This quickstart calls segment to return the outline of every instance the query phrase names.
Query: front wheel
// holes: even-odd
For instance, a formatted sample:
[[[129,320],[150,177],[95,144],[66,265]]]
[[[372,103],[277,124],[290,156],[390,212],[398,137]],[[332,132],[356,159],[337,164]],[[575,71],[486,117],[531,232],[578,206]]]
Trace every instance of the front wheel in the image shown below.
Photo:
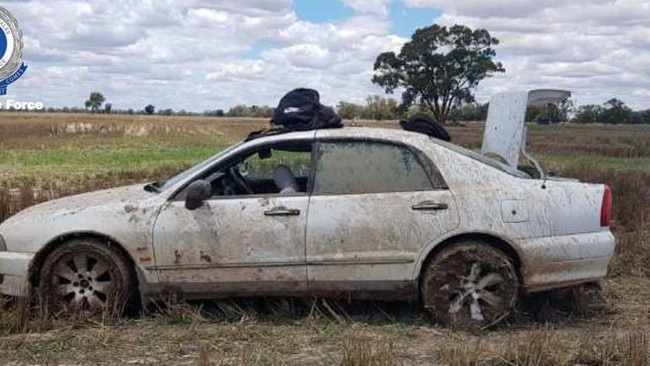
[[[131,308],[134,302],[136,289],[134,277],[126,259],[117,251],[109,247],[105,244],[90,240],[72,240],[61,245],[52,251],[47,257],[42,267],[40,277],[40,294],[45,306],[48,311],[62,312],[76,312],[87,311],[93,313],[107,312],[111,314],[120,315],[126,310]]]
[[[425,309],[429,311],[435,320],[447,325],[469,326],[473,325],[484,326],[494,325],[507,317],[514,308],[519,293],[519,282],[514,267],[508,257],[501,251],[479,242],[465,242],[452,245],[444,249],[433,258],[425,269],[421,281],[421,288],[422,300]]]

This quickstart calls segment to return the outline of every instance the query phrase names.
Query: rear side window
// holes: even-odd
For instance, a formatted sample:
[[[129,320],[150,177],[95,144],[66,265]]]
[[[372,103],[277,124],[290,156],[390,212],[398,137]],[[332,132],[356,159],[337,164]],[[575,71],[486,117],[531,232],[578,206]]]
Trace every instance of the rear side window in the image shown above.
[[[319,144],[316,165],[313,194],[351,194],[422,191],[434,189],[416,154],[406,147],[385,143],[360,141],[358,142],[326,142]]]

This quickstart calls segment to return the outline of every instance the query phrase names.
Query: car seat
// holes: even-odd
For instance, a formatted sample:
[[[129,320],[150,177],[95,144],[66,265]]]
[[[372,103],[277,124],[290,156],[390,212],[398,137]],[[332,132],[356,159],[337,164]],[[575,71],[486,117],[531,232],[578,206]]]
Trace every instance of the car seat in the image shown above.
[[[288,167],[284,165],[280,165],[275,168],[273,175],[274,182],[279,190],[279,193],[283,195],[288,194],[299,192],[300,188],[294,175]]]

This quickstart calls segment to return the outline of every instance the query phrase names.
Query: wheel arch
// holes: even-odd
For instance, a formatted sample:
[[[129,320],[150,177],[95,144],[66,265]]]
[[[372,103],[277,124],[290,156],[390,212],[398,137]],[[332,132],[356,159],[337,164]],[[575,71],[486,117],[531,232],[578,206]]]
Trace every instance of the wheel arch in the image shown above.
[[[81,232],[70,232],[62,234],[52,239],[40,250],[36,254],[29,268],[29,284],[31,288],[39,287],[40,273],[43,265],[48,255],[56,248],[60,245],[72,239],[83,239],[94,240],[118,251],[128,262],[134,272],[138,290],[139,292],[143,278],[142,274],[129,252],[114,238],[108,235],[94,231],[85,231]]]
[[[415,280],[419,287],[422,271],[426,268],[428,264],[438,253],[452,245],[460,242],[469,241],[475,241],[499,250],[505,253],[511,260],[516,272],[517,277],[520,283],[523,284],[523,280],[521,272],[521,259],[515,245],[500,236],[491,233],[477,232],[472,232],[452,236],[434,245],[427,249],[428,251],[423,254],[417,264],[414,272]]]

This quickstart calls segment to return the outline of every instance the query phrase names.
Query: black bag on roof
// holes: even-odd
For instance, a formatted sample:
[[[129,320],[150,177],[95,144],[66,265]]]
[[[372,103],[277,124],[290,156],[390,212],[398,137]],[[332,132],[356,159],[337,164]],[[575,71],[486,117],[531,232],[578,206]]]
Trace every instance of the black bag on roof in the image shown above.
[[[342,127],[341,119],[332,108],[324,106],[320,104],[319,94],[316,90],[304,88],[299,88],[291,91],[283,96],[274,112],[271,122],[272,125],[283,127],[290,130],[307,130],[323,128],[337,128]]]
[[[418,132],[446,141],[450,141],[451,139],[446,129],[430,116],[423,114],[416,114],[405,120],[401,120],[399,123],[404,130]]]

